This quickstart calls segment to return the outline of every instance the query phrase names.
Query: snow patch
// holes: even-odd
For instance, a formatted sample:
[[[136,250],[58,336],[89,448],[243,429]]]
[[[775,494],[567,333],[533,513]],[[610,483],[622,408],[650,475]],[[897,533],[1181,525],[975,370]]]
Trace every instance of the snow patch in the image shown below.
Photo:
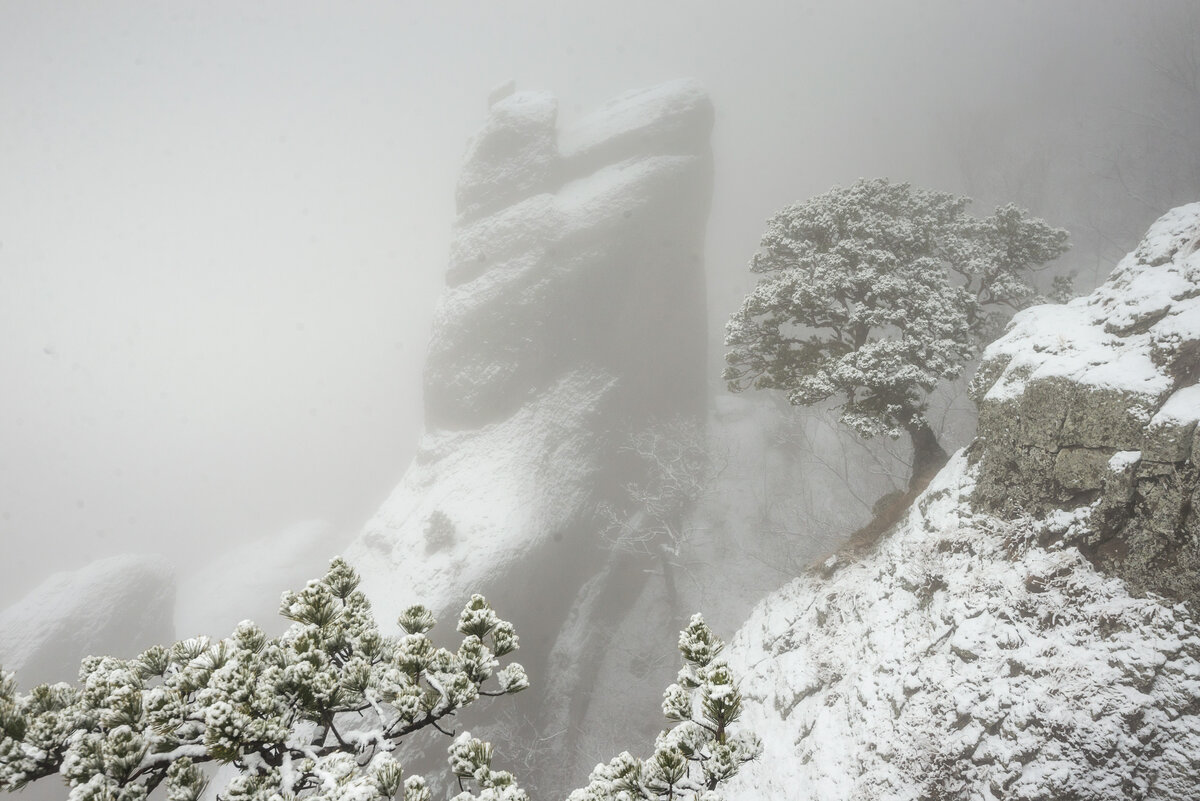
[[[703,148],[707,148],[713,113],[711,103],[702,84],[694,79],[680,79],[623,94],[611,100],[577,123],[564,130],[560,137],[560,148],[565,161],[583,166],[602,160],[611,161],[646,152],[675,153],[694,153]]]
[[[362,567],[364,588],[386,623],[410,604],[421,603],[436,610],[458,607],[473,593],[495,586],[522,557],[569,527],[572,517],[586,501],[596,465],[590,419],[599,413],[615,379],[602,373],[579,371],[566,376],[554,387],[504,421],[469,432],[434,432],[427,435],[403,480],[345,554],[351,562]],[[453,532],[438,547],[430,547],[425,535],[431,518],[439,510],[448,517]]]
[[[1045,305],[1023,310],[1013,317],[1006,334],[986,349],[980,374],[988,374],[988,364],[1004,367],[982,398],[987,403],[1019,398],[1033,382],[1060,377],[1085,388],[1108,390],[1139,396],[1156,406],[1173,386],[1173,378],[1164,367],[1163,351],[1184,334],[1194,336],[1200,325],[1200,256],[1186,246],[1200,232],[1200,202],[1173,209],[1153,225],[1139,247],[1120,262],[1109,280],[1091,294],[1062,305]]]
[[[1173,393],[1151,421],[1150,425],[1154,427],[1161,426],[1184,426],[1200,422],[1200,383],[1177,390]]]

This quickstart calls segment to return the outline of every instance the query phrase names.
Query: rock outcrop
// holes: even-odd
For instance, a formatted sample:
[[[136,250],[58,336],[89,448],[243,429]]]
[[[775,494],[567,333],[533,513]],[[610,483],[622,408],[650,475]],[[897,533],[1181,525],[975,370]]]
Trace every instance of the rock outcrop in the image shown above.
[[[703,239],[711,189],[709,142],[713,111],[702,88],[693,82],[676,82],[619,97],[557,137],[555,99],[546,93],[518,92],[495,103],[484,127],[471,142],[457,191],[459,216],[451,247],[446,290],[435,319],[424,380],[426,420],[431,429],[470,431],[508,419],[537,399],[565,390],[561,382],[620,380],[606,411],[610,417],[700,412],[705,394]],[[598,385],[580,390],[595,396]]]
[[[1195,498],[1196,342],[1200,340],[1200,204],[1171,211],[1095,293],[1066,305],[1033,308],[1017,315],[1005,336],[987,350],[975,387],[981,415],[978,438],[943,470],[899,524],[868,553],[837,555],[760,603],[731,645],[731,660],[742,675],[745,720],[765,741],[764,756],[736,777],[727,799],[1019,799],[1194,799],[1200,774],[1200,628],[1195,611]]]
[[[41,683],[76,680],[81,659],[91,654],[110,654],[130,659],[149,646],[172,641],[175,586],[171,566],[159,558],[127,555],[102,559],[78,570],[54,573],[23,598],[0,614],[0,667],[15,672],[21,685],[28,688]]]
[[[546,93],[516,92],[496,100],[482,129],[470,144],[457,191],[458,218],[450,251],[446,290],[436,312],[425,374],[426,433],[402,482],[346,553],[364,576],[364,587],[385,624],[407,605],[421,601],[451,621],[472,592],[482,592],[521,634],[521,657],[535,688],[517,698],[524,732],[503,737],[505,742],[529,742],[566,726],[567,735],[539,744],[539,767],[521,778],[548,796],[584,779],[596,756],[571,775],[575,735],[592,702],[588,693],[606,643],[603,635],[580,641],[572,630],[609,631],[625,616],[649,576],[644,560],[608,546],[602,533],[628,505],[626,483],[638,477],[627,446],[633,434],[666,419],[704,420],[707,381],[703,244],[711,192],[711,105],[703,88],[689,80],[622,95],[562,132],[557,129],[557,101]]]
[[[1061,306],[1036,307],[1016,315],[1006,335],[987,349],[973,385],[980,412],[978,439],[969,452],[979,471],[975,505],[1009,520],[1059,509],[1089,508],[1089,523],[1071,529],[1076,544],[1101,568],[1121,576],[1136,592],[1148,591],[1200,603],[1200,441],[1197,437],[1200,401],[1200,203],[1175,209],[1156,222],[1141,245],[1120,263],[1109,280],[1094,293]]]

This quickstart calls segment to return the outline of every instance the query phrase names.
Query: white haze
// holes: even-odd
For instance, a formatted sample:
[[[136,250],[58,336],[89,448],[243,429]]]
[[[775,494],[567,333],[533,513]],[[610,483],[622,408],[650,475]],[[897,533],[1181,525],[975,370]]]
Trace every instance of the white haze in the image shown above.
[[[126,3],[5,3],[0,6],[0,541],[4,557],[0,604],[8,604],[51,571],[127,550],[164,553],[182,565],[302,519],[323,518],[344,535],[356,531],[403,473],[420,427],[420,369],[454,213],[452,193],[465,140],[483,119],[489,89],[512,77],[519,87],[552,90],[568,120],[616,93],[681,75],[704,81],[716,105],[716,185],[707,252],[713,332],[752,281],[745,268],[767,217],[781,206],[862,176],[883,175],[963,192],[977,157],[990,169],[1024,141],[1081,163],[1111,135],[1101,127],[1143,96],[1153,73],[1138,35],[1145,5],[1113,2],[715,3],[658,0],[654,2]],[[1083,216],[1071,187],[1053,186],[1023,201],[1061,225]],[[1120,205],[1099,196],[1096,209]]]

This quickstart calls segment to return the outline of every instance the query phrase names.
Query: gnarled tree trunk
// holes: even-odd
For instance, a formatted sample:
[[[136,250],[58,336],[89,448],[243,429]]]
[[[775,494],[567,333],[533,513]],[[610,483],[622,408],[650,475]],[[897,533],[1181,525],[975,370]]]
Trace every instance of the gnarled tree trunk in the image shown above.
[[[932,430],[923,419],[909,423],[906,427],[911,439],[913,447],[912,471],[909,482],[909,491],[918,490],[924,487],[948,460],[948,455],[941,446]]]

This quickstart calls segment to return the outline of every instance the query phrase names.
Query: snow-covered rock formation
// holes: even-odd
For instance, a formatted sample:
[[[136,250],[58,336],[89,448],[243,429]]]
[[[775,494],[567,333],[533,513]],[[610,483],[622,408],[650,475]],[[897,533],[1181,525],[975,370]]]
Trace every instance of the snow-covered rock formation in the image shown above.
[[[595,620],[621,620],[648,577],[644,562],[605,546],[602,508],[623,509],[626,483],[637,476],[627,445],[637,431],[679,415],[703,421],[706,392],[705,297],[702,255],[711,190],[711,105],[703,88],[693,81],[678,81],[620,96],[560,133],[555,98],[542,92],[515,92],[494,101],[486,123],[470,144],[457,191],[458,217],[450,252],[446,289],[436,314],[425,374],[426,433],[406,476],[346,554],[362,573],[366,590],[385,624],[409,603],[425,603],[445,618],[455,614],[472,592],[483,592],[504,617],[518,622],[523,661],[535,686],[524,702],[539,712],[534,728],[560,724],[575,732],[591,701],[577,688],[590,686],[604,637],[581,641],[569,635]],[[542,753],[542,773],[563,769],[565,761]],[[571,733],[554,744],[569,752]],[[595,760],[592,756],[576,778],[582,780]]]
[[[746,700],[744,721],[764,739],[765,755],[736,778],[729,799],[1026,799],[1195,799],[1200,778],[1200,626],[1195,615],[1197,531],[1197,356],[1200,352],[1200,203],[1165,215],[1104,285],[1085,299],[1023,311],[985,355],[975,386],[981,413],[978,439],[944,469],[901,522],[867,553],[838,555],[761,602],[730,646]]]
[[[172,641],[175,583],[170,565],[160,558],[129,555],[101,559],[76,571],[59,572],[51,575],[21,600],[0,613],[0,667],[16,673],[19,682],[26,687],[46,682],[75,681],[81,659],[91,654],[111,654],[129,659],[151,645]]]
[[[218,638],[228,636],[242,620],[251,619],[273,636],[281,634],[289,622],[279,615],[280,594],[285,590],[299,590],[310,579],[323,575],[342,543],[325,520],[309,520],[295,523],[278,532],[245,542],[184,573],[179,582],[174,620],[177,636],[181,638],[203,635]]]
[[[1155,223],[1139,247],[1122,260],[1108,281],[1094,293],[1063,306],[1034,308],[1017,315],[1007,335],[988,349],[974,384],[980,411],[979,438],[971,457],[979,463],[978,506],[1009,518],[1050,509],[1096,507],[1089,526],[1079,531],[1078,546],[1101,567],[1122,576],[1137,591],[1152,591],[1178,599],[1200,602],[1200,513],[1196,430],[1200,407],[1200,203],[1174,209]]]

